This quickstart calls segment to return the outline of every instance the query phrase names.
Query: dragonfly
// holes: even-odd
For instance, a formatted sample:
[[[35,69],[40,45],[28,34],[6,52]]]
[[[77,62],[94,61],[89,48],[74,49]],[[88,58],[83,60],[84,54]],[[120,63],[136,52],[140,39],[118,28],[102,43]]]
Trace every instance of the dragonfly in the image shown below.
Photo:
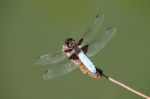
[[[112,37],[113,37],[117,30],[116,28],[110,27],[107,28],[103,31],[105,32],[99,32],[100,30],[100,28],[104,19],[104,15],[97,14],[91,22],[88,27],[79,40],[75,41],[75,39],[71,38],[67,38],[65,41],[63,47],[62,45],[62,50],[59,51],[55,53],[49,53],[41,56],[36,59],[35,64],[40,65],[46,65],[50,64],[53,66],[50,66],[48,70],[44,73],[43,78],[44,79],[46,80],[54,78],[60,76],[64,75],[78,68],[84,73],[82,74],[86,74],[96,79],[100,78],[103,74],[103,71],[94,65],[90,58],[91,57],[95,55],[103,49],[108,41],[110,41]],[[62,64],[60,65],[52,65],[54,64]]]
[[[95,55],[103,49],[107,43],[113,37],[117,30],[116,28],[109,27],[102,32],[99,32],[100,28],[101,25],[104,19],[104,15],[101,15],[97,14],[93,21],[90,24],[86,31],[84,32],[82,37],[77,42],[72,38],[67,38],[65,41],[63,47],[62,45],[62,50],[55,53],[50,54],[52,53],[46,54],[41,56],[36,59],[35,64],[40,65],[44,65],[53,64],[53,65],[53,66],[50,66],[48,70],[44,73],[43,78],[44,79],[46,80],[54,78],[60,76],[64,75],[78,68],[85,74],[87,74],[91,77],[95,78],[96,79],[100,78],[102,76],[113,83],[118,85],[133,93],[146,99],[150,99],[150,97],[128,86],[116,80],[111,77],[104,74],[103,71],[94,65],[90,58],[91,57]],[[55,65],[57,63],[62,64],[60,65]]]

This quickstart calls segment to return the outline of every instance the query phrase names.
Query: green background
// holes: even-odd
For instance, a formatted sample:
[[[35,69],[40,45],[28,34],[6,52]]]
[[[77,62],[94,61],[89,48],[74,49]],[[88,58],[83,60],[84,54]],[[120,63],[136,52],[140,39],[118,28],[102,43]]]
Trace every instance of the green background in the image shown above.
[[[47,68],[47,66],[38,66],[33,64],[36,58],[37,57],[48,52],[52,53],[56,51],[61,49],[62,44],[67,37],[73,37],[77,39],[81,36],[88,26],[90,22],[97,13],[101,13],[105,15],[105,19],[103,27],[112,26],[117,28],[117,33],[107,45],[102,52],[98,54],[94,57],[92,57],[93,62],[107,74],[116,79],[148,95],[150,95],[150,47],[150,1],[148,0],[104,0],[1,0],[0,3],[0,99],[142,99],[142,98],[129,92],[122,88],[104,79],[95,80],[87,76],[82,74],[80,70],[76,70],[64,76],[50,80],[46,81],[42,79],[42,75]]]

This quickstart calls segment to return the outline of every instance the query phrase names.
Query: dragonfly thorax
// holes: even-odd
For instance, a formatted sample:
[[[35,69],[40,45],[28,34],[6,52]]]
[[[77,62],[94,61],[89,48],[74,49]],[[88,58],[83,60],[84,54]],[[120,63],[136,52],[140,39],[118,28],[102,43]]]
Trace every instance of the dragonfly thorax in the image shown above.
[[[72,55],[76,55],[74,54],[78,55],[81,51],[80,47],[79,47],[77,42],[72,38],[67,38],[65,41],[65,46],[64,44],[65,47],[63,49],[64,52],[66,53],[66,52],[71,54]],[[67,54],[67,56],[68,56],[68,55]]]

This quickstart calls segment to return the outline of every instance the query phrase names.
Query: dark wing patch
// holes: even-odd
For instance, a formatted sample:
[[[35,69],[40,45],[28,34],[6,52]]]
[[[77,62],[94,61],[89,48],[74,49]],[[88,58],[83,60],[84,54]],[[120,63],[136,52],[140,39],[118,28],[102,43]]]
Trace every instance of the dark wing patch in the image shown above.
[[[86,45],[81,48],[85,55],[87,53],[89,45],[88,44]]]
[[[70,59],[76,60],[79,59],[77,55],[76,54],[72,54],[69,58]]]
[[[79,47],[82,43],[83,41],[83,38],[82,38],[78,41],[77,45],[78,44]]]

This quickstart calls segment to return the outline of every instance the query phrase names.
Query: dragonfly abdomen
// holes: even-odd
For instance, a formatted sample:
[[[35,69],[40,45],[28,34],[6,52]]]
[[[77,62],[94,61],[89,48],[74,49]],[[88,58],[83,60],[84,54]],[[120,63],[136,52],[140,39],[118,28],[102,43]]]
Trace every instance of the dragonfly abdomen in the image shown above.
[[[82,62],[78,59],[79,60],[72,60],[73,63],[79,67],[83,74],[87,74],[91,77],[96,79],[100,78],[100,76],[99,72],[94,73],[90,72]]]
[[[96,73],[96,68],[92,62],[83,52],[82,50],[78,55],[78,57],[79,57],[81,61],[90,72],[95,73]]]

